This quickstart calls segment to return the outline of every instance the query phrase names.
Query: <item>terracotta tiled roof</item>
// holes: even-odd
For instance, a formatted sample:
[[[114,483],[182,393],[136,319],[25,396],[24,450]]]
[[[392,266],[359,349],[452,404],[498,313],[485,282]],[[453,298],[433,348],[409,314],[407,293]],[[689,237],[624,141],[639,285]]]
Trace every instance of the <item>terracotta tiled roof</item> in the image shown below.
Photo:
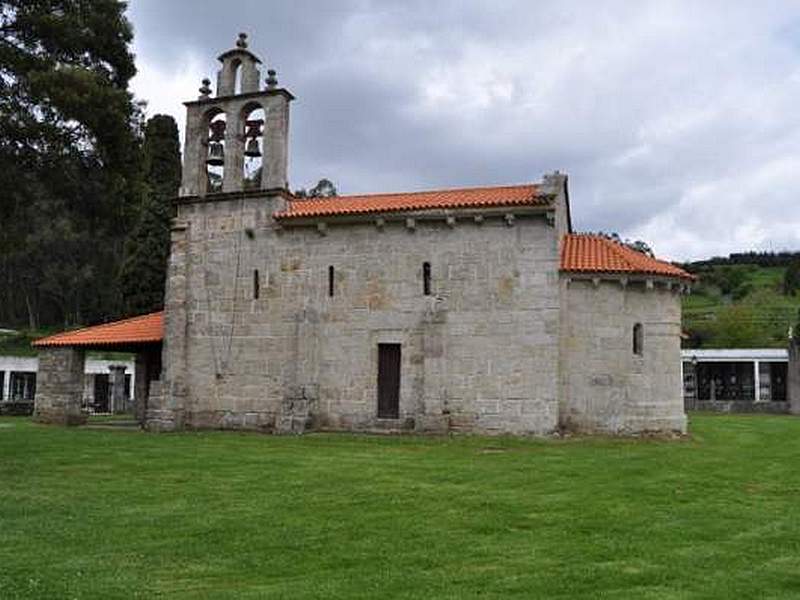
[[[358,195],[315,199],[295,199],[290,201],[288,209],[273,216],[278,219],[282,219],[336,215],[348,215],[420,210],[530,205],[546,205],[549,197],[541,193],[535,184],[522,185],[497,187],[485,187],[388,194]]]
[[[565,272],[586,273],[642,274],[680,278],[690,280],[696,279],[693,275],[667,262],[652,258],[605,237],[587,234],[567,234],[562,237],[561,250],[561,270]]]
[[[39,347],[52,346],[96,346],[115,345],[138,344],[159,342],[163,341],[163,312],[157,312],[113,322],[65,332],[37,340],[32,344]]]

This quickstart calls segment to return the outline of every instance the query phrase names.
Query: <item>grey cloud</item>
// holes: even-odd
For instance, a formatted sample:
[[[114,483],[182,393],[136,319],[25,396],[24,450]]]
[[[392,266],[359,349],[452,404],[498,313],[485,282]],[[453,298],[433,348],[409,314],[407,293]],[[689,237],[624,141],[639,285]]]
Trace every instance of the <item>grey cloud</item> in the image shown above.
[[[131,7],[140,69],[149,71],[137,93],[182,120],[181,101],[194,97],[201,77],[213,75],[216,54],[230,47],[240,29],[249,32],[252,49],[278,70],[280,81],[299,97],[292,111],[290,179],[295,187],[310,185],[323,176],[333,179],[344,193],[523,182],[556,168],[570,173],[574,223],[579,229],[614,231],[629,237],[645,237],[658,250],[674,258],[702,257],[710,253],[800,246],[800,214],[795,191],[800,183],[791,170],[800,153],[800,50],[795,33],[800,29],[800,8],[790,3],[664,2],[404,2],[169,2],[134,0]],[[166,97],[158,81],[175,82],[188,86],[181,97]],[[199,72],[187,73],[186,57],[192,57]]]

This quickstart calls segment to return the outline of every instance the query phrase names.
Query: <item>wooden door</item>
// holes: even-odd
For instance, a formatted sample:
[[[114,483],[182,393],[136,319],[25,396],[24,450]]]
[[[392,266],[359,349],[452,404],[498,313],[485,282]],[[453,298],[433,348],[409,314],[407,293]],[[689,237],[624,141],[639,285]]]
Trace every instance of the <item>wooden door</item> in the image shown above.
[[[399,418],[399,411],[400,374],[401,358],[401,344],[378,344],[378,418]]]

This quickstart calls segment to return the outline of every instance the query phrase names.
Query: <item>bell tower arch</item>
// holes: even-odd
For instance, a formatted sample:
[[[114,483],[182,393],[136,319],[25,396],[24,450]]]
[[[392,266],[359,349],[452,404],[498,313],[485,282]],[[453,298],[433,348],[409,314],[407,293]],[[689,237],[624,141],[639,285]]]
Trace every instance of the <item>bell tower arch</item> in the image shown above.
[[[261,59],[248,49],[247,36],[241,32],[234,47],[218,56],[221,65],[217,73],[216,90],[212,93],[210,79],[204,79],[197,100],[185,102],[187,113],[184,149],[184,164],[180,197],[186,197],[254,191],[270,192],[287,191],[289,106],[294,97],[288,90],[278,86],[275,70],[269,69],[263,87],[261,83]]]

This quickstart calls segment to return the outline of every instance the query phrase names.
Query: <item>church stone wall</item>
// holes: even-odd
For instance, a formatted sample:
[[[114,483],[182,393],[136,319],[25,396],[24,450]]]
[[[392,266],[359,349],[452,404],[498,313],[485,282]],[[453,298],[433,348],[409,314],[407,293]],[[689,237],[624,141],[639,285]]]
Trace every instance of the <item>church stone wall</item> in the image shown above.
[[[426,211],[343,217],[276,224],[272,215],[286,208],[290,92],[278,88],[274,70],[268,70],[266,89],[258,90],[256,57],[247,50],[246,36],[240,36],[235,48],[219,56],[222,66],[216,98],[205,80],[198,99],[188,103],[183,178],[173,232],[167,284],[162,378],[151,383],[146,426],[155,431],[194,428],[240,428],[292,433],[309,429],[449,431],[545,434],[563,426],[596,431],[684,430],[679,348],[680,308],[678,294],[660,283],[652,290],[642,284],[568,283],[559,276],[559,239],[570,230],[566,175],[547,174],[537,188],[540,205]],[[401,345],[399,417],[390,419],[377,418],[379,344]],[[256,105],[265,110],[261,189],[245,189],[243,175],[248,116]],[[208,188],[208,157],[224,151],[222,190]],[[631,357],[631,328],[636,321],[645,326],[644,357]],[[225,144],[209,139],[209,122],[219,113],[225,113]],[[243,89],[236,93],[234,71],[240,60],[246,63]],[[431,263],[432,294],[423,294],[423,263]],[[334,295],[329,296],[329,268],[334,267]]]
[[[188,427],[243,428],[283,431],[306,427],[353,430],[388,429],[528,433],[548,433],[558,424],[559,275],[557,231],[543,215],[518,216],[512,222],[502,218],[418,221],[410,228],[405,221],[338,225],[332,221],[321,231],[314,226],[276,228],[271,216],[280,199],[248,198],[181,205],[178,220],[186,229],[174,240],[167,299],[167,336],[162,397],[152,413],[157,430],[184,423]],[[377,360],[379,343],[401,343],[400,419],[377,419]],[[433,295],[423,296],[422,263],[431,263]],[[328,297],[328,266],[335,269],[335,295]],[[258,281],[258,299],[254,298],[255,277]]]
[[[676,289],[659,282],[649,288],[645,282],[629,282],[624,287],[620,281],[569,280],[565,278],[562,290],[562,313],[560,422],[562,427],[578,431],[620,433],[637,433],[651,431],[672,431],[684,433],[686,429],[680,368],[680,295]],[[633,327],[637,322],[643,325],[643,344],[641,356],[633,354]]]

